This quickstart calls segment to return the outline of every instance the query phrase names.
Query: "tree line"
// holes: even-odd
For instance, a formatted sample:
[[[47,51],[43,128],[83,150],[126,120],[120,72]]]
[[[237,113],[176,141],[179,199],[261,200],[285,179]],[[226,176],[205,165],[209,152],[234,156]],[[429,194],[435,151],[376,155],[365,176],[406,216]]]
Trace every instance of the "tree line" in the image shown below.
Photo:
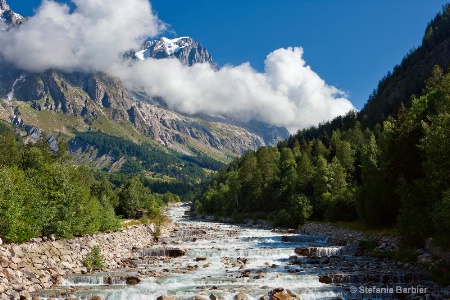
[[[306,129],[273,147],[263,147],[255,151],[251,150],[217,173],[194,204],[198,213],[228,216],[243,214],[256,217],[269,216],[279,225],[291,227],[299,226],[307,220],[348,221],[358,220],[370,227],[397,226],[406,243],[421,246],[426,238],[433,237],[443,245],[450,245],[450,175],[450,73],[445,73],[440,66],[435,66],[420,97],[412,96],[410,108],[401,105],[396,116],[387,118],[382,122],[370,127],[362,127],[357,113],[352,112],[331,122],[346,120],[345,125],[332,130],[330,135],[319,128],[312,128],[320,131],[319,137]]]

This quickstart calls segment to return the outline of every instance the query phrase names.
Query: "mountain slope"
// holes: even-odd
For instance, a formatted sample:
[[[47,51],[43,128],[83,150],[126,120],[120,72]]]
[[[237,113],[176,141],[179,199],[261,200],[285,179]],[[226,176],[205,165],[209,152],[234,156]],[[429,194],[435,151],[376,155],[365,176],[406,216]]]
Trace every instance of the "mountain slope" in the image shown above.
[[[40,73],[32,73],[18,69],[0,57],[0,117],[21,127],[27,131],[31,140],[37,138],[41,129],[54,136],[63,136],[73,140],[72,149],[81,161],[88,161],[114,171],[128,164],[122,157],[110,157],[98,154],[98,145],[86,145],[86,141],[77,143],[77,134],[85,132],[100,132],[104,134],[119,137],[137,144],[151,144],[158,147],[166,147],[176,155],[180,155],[190,161],[204,162],[209,157],[221,162],[227,162],[249,149],[275,143],[289,135],[286,129],[257,122],[243,123],[224,116],[184,115],[168,109],[163,99],[140,92],[127,89],[120,80],[103,73],[67,73],[53,69]],[[187,65],[198,63],[209,63],[215,67],[211,56],[206,49],[190,38],[180,38],[172,40],[161,38],[157,41],[147,42],[141,52],[136,53],[135,57],[166,59],[175,58]],[[14,16],[19,16],[11,11],[5,0],[1,0],[2,11]],[[8,21],[9,31],[21,23],[12,19]]]
[[[408,108],[411,104],[411,95],[420,96],[424,88],[426,79],[429,78],[435,65],[440,65],[445,71],[450,65],[450,38],[449,34],[450,26],[450,6],[446,5],[443,9],[426,28],[422,43],[419,47],[412,50],[406,55],[400,64],[395,66],[392,72],[390,72],[381,80],[361,112],[361,116],[367,115],[371,121],[369,125],[373,125],[378,122],[382,121],[385,117],[396,114],[402,102]]]

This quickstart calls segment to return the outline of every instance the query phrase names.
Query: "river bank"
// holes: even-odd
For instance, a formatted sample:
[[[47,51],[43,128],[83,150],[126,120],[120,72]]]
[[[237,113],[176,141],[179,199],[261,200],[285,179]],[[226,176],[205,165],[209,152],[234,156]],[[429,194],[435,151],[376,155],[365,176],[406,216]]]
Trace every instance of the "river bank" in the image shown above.
[[[385,299],[450,299],[450,290],[438,286],[428,279],[427,274],[412,264],[395,262],[391,260],[371,258],[358,252],[358,243],[367,238],[363,233],[326,224],[308,223],[297,232],[285,230],[269,230],[269,224],[256,223],[239,226],[202,220],[189,220],[185,219],[187,206],[177,205],[170,208],[168,214],[175,222],[163,228],[162,237],[155,241],[153,236],[156,231],[153,225],[134,225],[115,233],[92,235],[64,241],[37,241],[20,245],[5,245],[0,248],[0,299],[51,299],[153,300],[160,299],[303,299],[360,299],[364,298]],[[105,259],[105,268],[100,272],[87,273],[81,262],[83,257],[95,246],[99,246]],[[380,237],[376,241],[380,250],[395,248],[399,240],[391,237]],[[416,288],[406,293],[396,293],[395,288]]]
[[[63,275],[86,273],[86,268],[82,265],[82,260],[91,250],[95,246],[99,246],[105,261],[104,270],[111,270],[123,267],[124,261],[135,256],[131,249],[150,247],[156,243],[154,236],[156,229],[154,225],[132,225],[117,232],[88,235],[67,240],[41,239],[34,239],[32,243],[0,245],[0,299],[30,299],[30,293],[61,284]],[[173,224],[166,224],[162,229],[162,236],[166,235],[173,230]]]

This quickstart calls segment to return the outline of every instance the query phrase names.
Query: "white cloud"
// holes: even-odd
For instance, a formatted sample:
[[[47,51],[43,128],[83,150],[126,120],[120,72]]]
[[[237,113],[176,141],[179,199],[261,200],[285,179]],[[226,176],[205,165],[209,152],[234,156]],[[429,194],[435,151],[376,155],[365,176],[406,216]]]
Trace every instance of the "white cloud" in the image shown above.
[[[68,7],[49,0],[45,0],[36,15],[18,29],[0,33],[0,52],[19,67],[32,71],[42,71],[49,68],[57,68],[66,71],[105,71],[117,76],[130,86],[143,88],[150,94],[164,97],[169,107],[184,113],[228,114],[244,120],[255,119],[272,124],[286,127],[292,132],[345,113],[354,107],[345,97],[345,94],[326,83],[303,61],[303,48],[278,49],[267,56],[264,73],[258,73],[247,63],[237,66],[226,66],[217,71],[213,70],[208,64],[200,64],[189,67],[183,65],[177,60],[148,60],[131,64],[120,62],[120,56],[125,51],[138,48],[145,37],[159,35],[164,28],[163,23],[152,13],[150,3],[146,0],[73,0],[77,7],[71,14]]]
[[[157,35],[163,29],[163,25],[152,13],[150,3],[146,0],[128,0],[124,1],[114,0],[73,0],[76,6],[74,13],[69,13],[69,7],[49,0],[44,0],[36,14],[16,30],[0,34],[0,52],[8,59],[20,67],[32,71],[42,71],[49,68],[56,68],[68,71],[79,70],[83,71],[104,70],[108,65],[117,60],[121,53],[133,48],[138,48],[145,37]]]
[[[185,113],[191,114],[200,112],[212,114],[228,114],[246,120],[254,118],[274,125],[285,126],[291,132],[343,114],[354,108],[350,101],[345,98],[345,94],[333,87],[328,85],[314,72],[306,64],[302,58],[303,48],[277,49],[266,57],[264,73],[258,73],[247,63],[235,67],[231,66],[226,66],[218,71],[213,70],[208,64],[198,64],[191,67],[184,66],[177,60],[154,60],[150,59],[130,66],[116,65],[111,71],[131,86],[142,87],[150,94],[154,94],[164,97],[169,107]]]

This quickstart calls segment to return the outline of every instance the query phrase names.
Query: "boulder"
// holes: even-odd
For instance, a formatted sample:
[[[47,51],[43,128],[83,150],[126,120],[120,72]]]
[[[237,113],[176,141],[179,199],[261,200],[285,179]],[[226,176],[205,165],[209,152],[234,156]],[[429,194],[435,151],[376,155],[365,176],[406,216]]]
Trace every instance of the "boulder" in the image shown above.
[[[196,257],[196,259],[194,259],[198,262],[200,261],[204,261],[208,258],[204,257]]]
[[[292,300],[292,297],[287,293],[283,291],[284,292],[275,292],[271,295],[270,299],[273,300]]]
[[[332,276],[326,275],[320,275],[319,278],[319,282],[326,284],[330,284],[334,282],[333,281],[331,277]]]
[[[240,294],[236,294],[234,298],[236,300],[248,300],[250,299],[248,295],[244,293],[238,293]]]
[[[156,298],[158,299],[155,300],[175,300],[176,298],[176,296],[169,297],[165,295],[162,295]]]
[[[125,278],[126,284],[129,285],[135,285],[140,283],[141,281],[142,280],[138,277],[134,276],[129,276]]]

